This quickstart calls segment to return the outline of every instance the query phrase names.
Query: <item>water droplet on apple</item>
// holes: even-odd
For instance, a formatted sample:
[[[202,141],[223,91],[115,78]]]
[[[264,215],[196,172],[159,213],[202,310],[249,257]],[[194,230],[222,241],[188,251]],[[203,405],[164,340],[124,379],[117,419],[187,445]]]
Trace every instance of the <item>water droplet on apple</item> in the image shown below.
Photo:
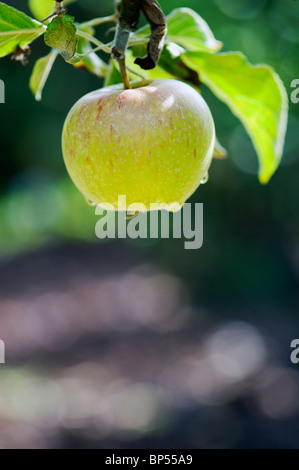
[[[93,207],[97,206],[97,204],[90,200],[86,198],[85,199],[86,203],[91,207]]]
[[[209,173],[207,172],[203,179],[202,179],[200,184],[206,184],[208,182],[209,178]]]

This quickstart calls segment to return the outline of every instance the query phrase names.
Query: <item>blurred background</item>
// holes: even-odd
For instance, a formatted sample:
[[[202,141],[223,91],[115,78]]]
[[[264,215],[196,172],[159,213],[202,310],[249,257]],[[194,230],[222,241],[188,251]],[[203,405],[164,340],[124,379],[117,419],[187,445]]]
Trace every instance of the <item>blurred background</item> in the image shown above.
[[[185,251],[181,240],[123,241],[100,242],[95,236],[96,215],[70,181],[63,163],[60,144],[62,125],[71,106],[82,95],[102,85],[98,79],[58,59],[45,89],[42,103],[36,103],[27,86],[34,60],[48,51],[40,38],[33,44],[30,64],[24,67],[8,58],[0,59],[0,78],[6,83],[6,104],[0,105],[0,335],[6,346],[6,365],[0,365],[0,448],[299,448],[299,366],[290,362],[290,342],[299,336],[298,303],[299,255],[298,176],[299,166],[299,104],[290,104],[290,117],[284,158],[281,166],[268,185],[262,187],[257,180],[257,157],[243,128],[226,107],[204,87],[203,94],[213,112],[220,141],[229,151],[229,159],[213,162],[208,184],[199,188],[191,201],[204,203],[204,247],[197,251]],[[252,63],[270,63],[281,76],[290,96],[292,80],[299,78],[299,3],[291,0],[160,0],[166,14],[176,7],[191,7],[204,17],[226,50],[241,50]],[[113,2],[80,1],[69,6],[69,13],[81,21],[113,13]],[[26,1],[5,2],[29,13]],[[112,40],[99,28],[97,37]]]

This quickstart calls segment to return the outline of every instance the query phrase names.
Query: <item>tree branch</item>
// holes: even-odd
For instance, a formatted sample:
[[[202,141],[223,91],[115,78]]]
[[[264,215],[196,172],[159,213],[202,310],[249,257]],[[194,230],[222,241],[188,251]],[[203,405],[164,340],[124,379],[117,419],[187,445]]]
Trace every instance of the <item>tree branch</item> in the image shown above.
[[[118,23],[114,43],[112,49],[112,58],[118,60],[124,83],[126,89],[129,85],[129,80],[126,71],[125,62],[125,58],[131,32],[137,28],[141,11],[144,13],[151,27],[151,37],[147,48],[148,52],[147,56],[143,58],[136,58],[135,63],[145,70],[152,69],[156,67],[162,51],[167,30],[167,20],[160,6],[156,0],[116,0],[116,14],[118,18]]]

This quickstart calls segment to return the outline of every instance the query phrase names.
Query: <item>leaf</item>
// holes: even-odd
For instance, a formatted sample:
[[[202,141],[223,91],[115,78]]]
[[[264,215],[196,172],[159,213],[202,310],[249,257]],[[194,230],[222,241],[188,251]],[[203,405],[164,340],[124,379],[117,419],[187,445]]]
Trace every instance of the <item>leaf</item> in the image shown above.
[[[75,67],[84,69],[94,74],[99,77],[105,77],[107,73],[108,66],[96,53],[92,52],[92,47],[89,41],[85,38],[79,36],[78,39],[77,50],[77,54],[68,62],[72,63]],[[85,28],[78,26],[78,29],[91,35],[95,34],[93,28],[89,27],[85,27]],[[80,54],[86,56],[84,57],[80,57]]]
[[[53,13],[55,8],[55,2],[52,0],[29,0],[29,7],[34,17],[41,21],[43,20]],[[72,3],[77,0],[64,0],[64,5],[66,5]]]
[[[213,157],[217,159],[224,159],[226,158],[228,154],[226,149],[222,146],[216,136],[214,152]]]
[[[201,16],[191,9],[187,8],[179,8],[174,10],[167,16],[168,30],[166,41],[176,43],[188,50],[193,51],[203,51],[216,52],[220,50],[222,46],[221,42],[216,40],[211,30],[208,25]],[[139,37],[146,37],[150,36],[150,27],[146,25],[135,33]]]
[[[120,72],[117,67],[116,63],[117,62],[113,60],[109,66],[107,74],[104,85],[104,87],[117,84],[122,82],[122,78]]]
[[[215,52],[219,51],[222,47],[222,43],[216,40],[211,30],[208,25],[201,16],[191,9],[187,8],[180,8],[173,10],[167,18],[168,22],[168,38],[172,41],[191,51],[200,50]]]
[[[184,64],[180,57],[180,56],[186,52],[181,46],[171,42],[166,44],[161,54],[159,62],[157,67],[151,70],[141,72],[148,78],[177,78],[199,87],[200,85],[198,74]],[[128,53],[129,54],[131,50],[134,56],[135,57],[141,57],[145,55],[146,51],[146,46],[133,46]],[[132,65],[134,69],[134,59]],[[136,71],[140,70],[138,67]],[[128,58],[129,62],[130,58]]]
[[[58,54],[55,50],[46,56],[39,59],[35,64],[30,80],[30,88],[34,95],[36,100],[40,101],[42,97],[42,92],[51,71],[56,58]]]
[[[19,46],[21,48],[30,43],[44,32],[45,30],[42,24],[33,19],[16,9],[0,2],[0,57],[10,54]]]
[[[45,43],[50,47],[59,51],[59,52],[66,61],[70,60],[76,52],[78,39],[76,33],[76,28],[74,24],[74,18],[68,15],[59,15],[52,20],[49,24],[46,31],[45,36]]]
[[[216,55],[205,53],[188,52],[180,56],[185,64],[197,72],[201,81],[210,87],[210,88],[218,98],[228,105],[232,112],[240,119],[251,138],[259,158],[259,178],[262,183],[267,183],[279,165],[282,156],[287,125],[288,109],[288,97],[283,84],[279,77],[270,66],[262,65],[252,66],[241,53],[225,53]]]

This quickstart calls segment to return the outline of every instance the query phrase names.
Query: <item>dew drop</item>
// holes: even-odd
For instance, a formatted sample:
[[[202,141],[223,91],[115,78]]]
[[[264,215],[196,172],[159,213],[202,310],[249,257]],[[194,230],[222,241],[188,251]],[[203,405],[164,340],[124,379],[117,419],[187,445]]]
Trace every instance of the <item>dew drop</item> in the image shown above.
[[[91,207],[95,207],[97,204],[87,198],[85,198],[86,203]]]
[[[206,184],[208,182],[209,178],[209,174],[208,171],[201,181],[200,184]]]

